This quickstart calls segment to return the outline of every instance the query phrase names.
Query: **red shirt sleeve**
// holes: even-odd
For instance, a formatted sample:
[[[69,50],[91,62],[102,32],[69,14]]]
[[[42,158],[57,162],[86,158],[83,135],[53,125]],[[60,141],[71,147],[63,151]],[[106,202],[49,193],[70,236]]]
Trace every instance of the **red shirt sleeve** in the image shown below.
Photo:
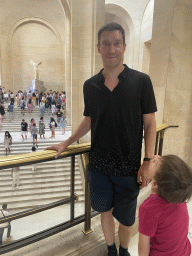
[[[153,237],[154,236],[155,236],[158,224],[158,220],[160,215],[161,215],[161,209],[159,209],[159,204],[155,201],[159,199],[154,198],[152,195],[144,201],[141,205],[139,209],[139,232],[147,236]]]

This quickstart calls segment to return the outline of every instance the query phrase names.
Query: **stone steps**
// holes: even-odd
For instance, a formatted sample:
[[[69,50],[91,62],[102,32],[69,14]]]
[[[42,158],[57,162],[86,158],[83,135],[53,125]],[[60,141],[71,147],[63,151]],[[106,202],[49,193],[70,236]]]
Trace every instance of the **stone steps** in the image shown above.
[[[54,202],[55,201],[70,196],[70,185],[71,163],[71,157],[68,158],[55,160],[36,164],[36,171],[32,171],[32,166],[30,165],[20,167],[19,185],[18,189],[12,187],[11,168],[0,170],[0,189],[1,197],[0,204],[7,203],[10,210],[15,212],[19,210],[23,210],[42,205]],[[20,132],[20,124],[23,117],[28,123],[32,117],[37,121],[39,121],[39,112],[38,108],[35,108],[32,115],[27,114],[24,116],[20,114],[20,109],[15,107],[14,119],[9,123],[9,114],[6,113],[2,129],[0,135],[3,136],[5,130],[12,132]],[[11,152],[7,155],[16,155],[31,152],[32,143],[32,139],[28,133],[28,141],[15,141],[13,136],[13,143],[11,147]],[[79,196],[79,201],[84,201],[84,195],[77,157],[75,159],[75,191]],[[42,151],[49,146],[60,143],[63,137],[61,135],[61,140],[49,139],[48,138],[42,139],[38,138],[38,147],[37,151]],[[50,118],[48,117],[44,117],[46,127],[45,131],[49,130],[48,125]],[[5,150],[3,146],[0,149],[0,157],[5,157]],[[67,125],[66,130],[70,132],[71,127]],[[17,138],[20,138],[18,133]]]

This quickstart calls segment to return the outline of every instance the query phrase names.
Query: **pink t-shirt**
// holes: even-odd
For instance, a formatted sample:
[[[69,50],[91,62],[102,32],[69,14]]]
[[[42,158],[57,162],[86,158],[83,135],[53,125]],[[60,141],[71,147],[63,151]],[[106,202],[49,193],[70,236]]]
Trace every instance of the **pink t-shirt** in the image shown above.
[[[191,256],[191,246],[190,242],[188,238],[189,220],[189,216],[187,208],[186,202],[179,204],[171,204],[166,200],[160,197],[156,194],[151,194],[141,205],[139,209],[139,232],[147,236],[150,236],[150,256]]]

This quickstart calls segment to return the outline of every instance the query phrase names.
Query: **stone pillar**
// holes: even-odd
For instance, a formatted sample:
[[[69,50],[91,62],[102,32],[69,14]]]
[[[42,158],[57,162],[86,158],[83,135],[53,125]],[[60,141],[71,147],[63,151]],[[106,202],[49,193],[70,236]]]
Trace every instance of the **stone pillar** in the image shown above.
[[[8,42],[7,44],[7,38],[3,38],[1,41],[1,59],[2,63],[1,70],[1,75],[2,73],[1,80],[2,86],[5,86],[5,90],[7,91],[9,90],[14,92],[15,93],[17,92],[13,86],[13,81],[12,64],[12,51],[11,46]]]
[[[72,90],[71,71],[71,18],[69,17],[67,17],[65,21],[66,26],[65,33],[65,41],[64,43],[65,47],[64,51],[65,51],[64,57],[65,55],[65,88],[64,88],[66,92],[66,111],[67,125],[72,125],[71,115],[72,111],[72,93],[71,88]]]
[[[100,25],[104,25],[104,10],[105,0],[96,0],[92,1],[86,0],[73,0],[71,8],[72,30],[72,133],[76,130],[83,118],[84,103],[83,98],[83,87],[84,81],[91,77],[91,76],[95,74],[95,67],[97,64],[97,58],[95,58],[96,46],[96,37],[97,39],[96,31]],[[84,141],[89,141],[89,138],[84,138]]]
[[[150,61],[149,74],[152,80],[155,92],[157,102],[158,110],[157,115],[156,113],[157,124],[161,124],[163,121],[164,105],[165,93],[167,82],[168,63],[169,59],[169,54],[171,41],[171,37],[173,17],[173,12],[174,0],[169,0],[167,3],[167,0],[156,0],[154,7],[154,16],[152,36],[152,40],[150,57]]]
[[[154,25],[153,30],[150,75],[155,86],[155,91],[158,103],[158,107],[160,115],[158,113],[158,121],[161,121],[170,125],[179,125],[179,128],[174,129],[170,129],[165,133],[165,137],[163,154],[175,154],[179,156],[192,166],[192,94],[192,67],[191,63],[192,49],[191,45],[192,39],[192,21],[190,17],[192,16],[192,3],[185,5],[182,0],[169,0],[168,2],[165,0],[155,0],[154,21]]]

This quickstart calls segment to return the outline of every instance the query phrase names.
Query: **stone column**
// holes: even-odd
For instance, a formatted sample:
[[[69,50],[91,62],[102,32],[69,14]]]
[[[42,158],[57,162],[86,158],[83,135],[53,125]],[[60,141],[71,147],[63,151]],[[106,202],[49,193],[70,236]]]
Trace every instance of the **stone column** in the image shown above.
[[[168,65],[170,48],[173,17],[173,12],[174,0],[169,0],[168,2],[165,0],[156,0],[154,7],[154,16],[152,36],[152,40],[150,57],[150,61],[149,74],[152,80],[155,92],[157,102],[158,110],[156,117],[157,119],[157,124],[161,124],[163,121],[164,106],[165,92],[167,83],[167,79]]]
[[[192,49],[191,45],[192,39],[192,22],[191,18],[192,14],[192,3],[185,4],[182,0],[169,0],[168,2],[165,0],[156,0],[155,2],[153,34],[152,41],[151,61],[150,70],[150,75],[155,86],[155,91],[157,99],[159,112],[158,117],[158,122],[161,121],[170,125],[179,125],[179,128],[169,130],[165,133],[165,137],[163,154],[175,154],[179,156],[189,164],[192,165],[192,100],[192,67],[191,63]]]
[[[95,67],[97,64],[97,58],[95,58],[96,48],[96,31],[100,25],[104,25],[104,10],[105,0],[96,0],[92,1],[86,0],[73,0],[71,8],[72,12],[71,19],[72,17],[72,82],[72,133],[76,130],[83,118],[84,103],[83,98],[83,87],[84,81],[91,77],[91,76],[95,74]],[[87,142],[90,138],[84,138]]]
[[[6,91],[10,90],[14,92],[15,93],[17,92],[13,86],[13,81],[12,64],[12,51],[11,46],[8,42],[7,44],[7,37],[2,39],[1,40],[1,75],[1,85],[4,86]]]

